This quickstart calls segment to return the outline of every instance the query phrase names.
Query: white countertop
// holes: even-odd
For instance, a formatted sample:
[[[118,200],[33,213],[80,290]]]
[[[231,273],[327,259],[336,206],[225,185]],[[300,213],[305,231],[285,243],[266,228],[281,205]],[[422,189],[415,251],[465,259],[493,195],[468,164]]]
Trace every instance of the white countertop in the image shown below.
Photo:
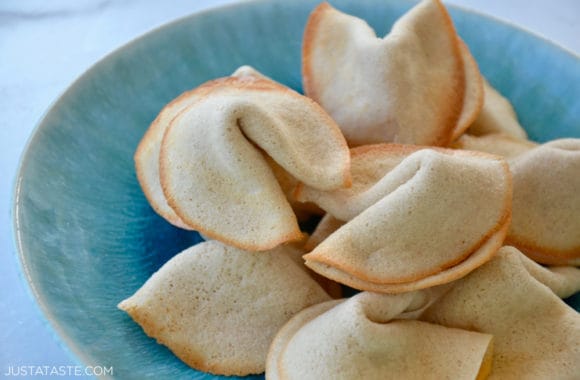
[[[3,0],[0,4],[0,223],[0,327],[0,377],[4,376],[10,366],[74,366],[79,364],[59,342],[34,302],[20,269],[13,242],[11,207],[13,184],[20,156],[35,125],[50,105],[76,77],[109,52],[147,31],[168,21],[207,8],[237,1],[233,0],[160,1],[150,0],[113,1],[109,0]],[[455,0],[446,2],[481,11],[511,22],[545,37],[580,55],[580,0]]]

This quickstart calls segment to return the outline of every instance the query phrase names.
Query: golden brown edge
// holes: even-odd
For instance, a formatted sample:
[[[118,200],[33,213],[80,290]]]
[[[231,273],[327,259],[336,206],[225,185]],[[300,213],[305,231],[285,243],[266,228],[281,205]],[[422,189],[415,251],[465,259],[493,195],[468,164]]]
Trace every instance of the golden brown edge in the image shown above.
[[[148,202],[155,211],[157,213],[169,222],[174,225],[181,228],[188,229],[189,227],[174,213],[168,213],[158,205],[154,198],[146,180],[144,172],[146,171],[142,157],[147,156],[147,151],[149,147],[162,142],[156,140],[156,134],[162,130],[165,131],[168,126],[162,126],[160,122],[164,112],[169,108],[174,106],[178,103],[183,102],[195,96],[195,89],[183,93],[164,106],[152,123],[150,125],[141,139],[137,147],[133,157],[135,165],[136,175],[141,188]]]
[[[465,76],[465,71],[459,37],[452,20],[443,3],[439,0],[431,0],[436,6],[442,17],[444,27],[450,40],[457,69],[452,81],[457,84],[452,92],[453,98],[445,108],[451,111],[439,128],[439,134],[435,136],[432,145],[439,146],[446,146],[453,140],[454,131],[459,120],[463,109],[466,83]],[[315,100],[319,100],[319,97],[312,79],[313,75],[311,60],[311,53],[315,47],[316,35],[323,19],[329,12],[338,11],[325,1],[316,7],[311,13],[307,21],[304,31],[302,49],[302,72],[304,93],[309,97]]]
[[[165,132],[161,143],[160,154],[160,180],[163,191],[169,205],[183,222],[190,228],[196,230],[209,237],[238,248],[251,251],[258,251],[271,249],[283,243],[293,241],[298,241],[304,238],[303,233],[299,230],[297,221],[294,231],[288,233],[270,241],[264,241],[260,244],[246,244],[222,235],[212,230],[207,229],[202,225],[190,219],[181,209],[174,199],[170,196],[167,185],[167,170],[165,166],[163,158],[167,149],[166,139],[168,132],[172,127],[174,120],[187,110],[185,109],[172,120],[172,122]],[[233,86],[240,89],[247,89],[263,91],[282,91],[290,93],[293,91],[270,80],[252,77],[224,77],[207,82],[192,91],[200,101],[215,91],[227,86]]]
[[[119,303],[118,308],[126,312],[136,323],[140,325],[147,336],[154,339],[160,344],[164,345],[186,364],[191,367],[198,370],[211,373],[215,375],[236,376],[244,376],[252,374],[258,374],[262,372],[264,368],[256,368],[249,366],[245,366],[241,363],[237,366],[223,366],[216,364],[215,365],[207,364],[200,354],[195,352],[188,347],[181,345],[177,345],[166,341],[161,335],[163,328],[158,328],[156,324],[149,315],[146,310],[141,311],[137,305],[131,304],[126,300]]]
[[[335,281],[359,290],[392,294],[424,289],[449,283],[465,276],[493,258],[502,245],[509,226],[509,220],[496,235],[492,235],[488,241],[484,245],[489,245],[486,250],[482,252],[478,251],[475,252],[463,262],[458,264],[463,266],[457,271],[457,267],[453,267],[429,277],[424,278],[413,282],[398,284],[377,284],[363,280],[329,266],[326,266],[329,270],[324,269],[325,264],[305,262],[306,266],[322,275],[332,279]],[[477,260],[470,265],[463,265],[469,262],[473,257]],[[318,265],[323,266],[317,270]]]
[[[477,118],[483,107],[484,101],[484,94],[483,79],[480,73],[479,68],[466,43],[458,36],[458,40],[464,65],[465,78],[466,77],[465,84],[466,90],[469,85],[467,81],[475,81],[475,83],[470,82],[475,85],[476,93],[476,98],[475,107],[470,110],[466,109],[465,102],[457,124],[453,130],[452,142],[461,136]],[[475,75],[469,75],[470,73]],[[468,96],[467,91],[465,91]]]
[[[203,91],[199,95],[201,97],[209,95],[215,88],[232,87],[240,90],[255,91],[276,91],[295,98],[305,102],[322,117],[337,141],[341,146],[341,151],[348,152],[344,156],[342,175],[342,186],[347,187],[351,186],[352,180],[350,170],[350,157],[348,145],[340,128],[328,113],[314,100],[268,78],[246,77],[228,77],[208,82],[200,87]]]
[[[388,285],[407,284],[435,275],[455,266],[467,260],[473,253],[477,251],[494,235],[502,230],[511,218],[511,214],[506,211],[497,224],[477,242],[464,253],[430,271],[424,271],[408,277],[401,277],[394,280],[389,280],[373,278],[365,273],[342,264],[334,262],[328,252],[323,251],[319,252],[315,255],[305,254],[304,259],[308,262],[317,262],[334,268],[359,279],[363,281],[379,285]]]
[[[327,11],[331,11],[335,9],[327,2],[323,2],[316,7],[310,14],[304,30],[302,48],[302,68],[303,88],[305,95],[315,100],[318,99],[318,95],[315,90],[312,80],[311,58],[311,52],[313,49],[316,33],[323,17]]]
[[[485,152],[453,148],[449,147],[441,147],[422,145],[403,144],[393,143],[379,143],[375,144],[371,144],[358,146],[350,149],[350,153],[351,159],[362,155],[373,154],[391,154],[399,156],[402,155],[409,155],[420,150],[427,149],[431,149],[438,152],[458,156],[476,156],[484,158],[499,160],[504,160],[504,158],[500,156]],[[298,182],[293,192],[292,197],[298,201],[304,201],[303,192],[306,185],[302,182]]]
[[[280,366],[279,359],[283,354],[288,343],[295,334],[307,323],[344,301],[343,298],[338,300],[332,300],[310,306],[304,309],[292,317],[276,334],[270,346],[266,361],[266,373],[265,375],[267,380],[278,380],[288,378],[283,375],[284,371]],[[277,377],[272,376],[271,368],[275,368]]]
[[[460,40],[454,25],[452,19],[445,6],[440,0],[432,0],[438,8],[442,16],[450,39],[453,43],[453,54],[458,69],[453,79],[456,84],[455,98],[453,102],[453,106],[449,105],[446,108],[451,110],[448,120],[441,128],[441,132],[432,145],[439,146],[446,146],[452,141],[455,128],[461,116],[462,111],[464,107],[464,103],[466,87],[464,62],[462,56]]]
[[[571,265],[570,263],[576,260],[580,259],[580,246],[564,250],[560,250],[547,247],[542,247],[538,244],[531,242],[529,242],[525,239],[513,234],[509,233],[505,241],[506,245],[511,245],[517,248],[534,261],[544,264],[551,265]]]
[[[213,80],[205,83],[190,92],[193,95],[197,96],[200,102],[205,97],[209,96],[213,91],[228,87],[242,90],[255,91],[278,91],[290,96],[297,97],[309,103],[327,122],[336,138],[341,144],[344,151],[348,152],[348,146],[340,129],[328,114],[314,101],[286,87],[271,80],[253,77],[226,77]],[[169,205],[185,225],[192,229],[197,230],[210,237],[236,247],[248,250],[266,250],[288,241],[297,241],[303,239],[304,235],[296,225],[296,230],[277,239],[263,243],[258,245],[242,244],[219,234],[214,231],[206,229],[201,225],[190,219],[185,215],[170,195],[167,186],[167,176],[163,158],[167,147],[165,142],[168,132],[171,128],[172,122],[166,129],[161,143],[160,156],[160,180],[163,191]],[[352,181],[350,173],[350,154],[346,154],[343,171],[343,186],[347,187],[351,185]],[[180,115],[178,114],[172,121],[176,119]],[[182,109],[182,113],[186,111]]]
[[[324,251],[318,251],[314,256],[312,252],[303,256],[306,262],[317,262],[334,268],[366,282],[382,285],[404,284],[412,282],[434,275],[454,266],[466,260],[484,244],[489,240],[491,236],[501,231],[510,224],[511,220],[513,188],[513,181],[510,169],[508,163],[504,160],[497,156],[486,154],[481,155],[480,152],[466,151],[456,151],[449,149],[439,148],[436,150],[453,154],[479,156],[490,158],[497,160],[501,163],[507,183],[507,190],[504,196],[502,207],[504,211],[494,226],[478,241],[463,254],[431,271],[417,274],[413,277],[403,277],[396,280],[384,280],[372,278],[364,273],[355,269],[348,267],[341,263],[335,262],[332,255]],[[398,145],[392,146],[382,145],[386,151],[391,148],[395,151],[405,151],[410,146]],[[376,151],[382,147],[375,144],[372,149],[367,149],[361,151],[364,153]]]

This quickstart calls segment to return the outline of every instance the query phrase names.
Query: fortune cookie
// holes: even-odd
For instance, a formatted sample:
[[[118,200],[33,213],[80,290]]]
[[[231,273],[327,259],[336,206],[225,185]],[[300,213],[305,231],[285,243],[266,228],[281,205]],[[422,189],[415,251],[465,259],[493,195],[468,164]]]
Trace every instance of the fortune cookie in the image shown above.
[[[414,290],[449,282],[465,275],[490,259],[501,246],[508,228],[511,214],[511,176],[506,162],[499,157],[473,152],[391,145],[378,145],[362,154],[353,154],[352,162],[355,193],[345,190],[324,193],[308,190],[315,202],[332,215],[348,222],[334,232],[304,257],[309,268],[329,278],[357,289],[390,293]],[[401,162],[380,177],[379,171],[367,169],[377,163],[384,169],[397,160]],[[375,179],[381,177],[378,182],[360,185],[358,179]],[[381,155],[392,156],[392,160],[374,158]]]
[[[479,115],[467,131],[470,134],[479,136],[496,133],[500,133],[521,140],[527,140],[527,134],[523,127],[520,125],[515,111],[509,100],[492,87],[488,81],[483,79],[484,99],[483,106]]]
[[[445,327],[415,320],[432,301],[434,290],[393,295],[385,295],[363,292],[343,302],[333,301],[316,305],[304,310],[289,321],[276,336],[269,351],[266,369],[266,380],[351,379],[380,380],[389,378],[398,379],[469,379],[484,378],[491,365],[492,335]]]
[[[137,177],[143,191],[149,203],[156,212],[166,220],[172,224],[181,228],[188,229],[194,229],[184,223],[168,204],[162,189],[159,174],[159,156],[162,138],[171,120],[190,104],[196,101],[195,91],[188,91],[178,97],[165,106],[152,123],[141,140],[138,146],[134,156]]]
[[[440,0],[424,0],[399,19],[384,38],[378,38],[369,25],[362,20],[334,9],[327,3],[322,3],[311,13],[304,32],[302,59],[303,82],[305,93],[319,103],[336,121],[351,146],[387,142],[410,144],[444,146],[460,135],[477,115],[482,105],[483,91],[479,70],[468,49],[458,37],[450,17]]]
[[[451,141],[455,140],[461,136],[473,123],[479,116],[483,106],[484,100],[484,80],[479,70],[479,68],[466,43],[458,37],[462,60],[465,78],[465,84],[463,104],[462,110],[456,125],[452,132]]]
[[[194,229],[182,221],[168,204],[162,189],[159,173],[159,157],[162,139],[171,121],[180,113],[185,109],[198,100],[196,94],[200,93],[200,87],[196,90],[188,91],[182,94],[164,107],[150,126],[141,140],[136,150],[134,157],[137,177],[143,191],[149,203],[156,212],[172,224],[185,229]],[[242,66],[235,71],[231,76],[250,79],[255,78],[267,79],[263,75],[249,66]]]
[[[207,372],[224,375],[244,375],[264,372],[267,352],[275,333],[296,313],[308,306],[331,299],[308,274],[302,264],[297,264],[293,251],[283,246],[267,252],[250,252],[227,246],[215,241],[198,244],[184,251],[172,258],[133,295],[119,304],[119,308],[125,311],[144,329],[145,333],[165,345],[189,366]]]
[[[350,181],[350,156],[345,140],[336,124],[314,101],[270,80],[251,76],[222,78],[203,85],[195,95],[199,99],[172,119],[162,139],[159,164],[162,189],[169,205],[185,224],[213,238],[242,249],[265,250],[287,241],[299,240],[302,236],[295,215],[264,155],[265,154],[296,179],[319,189],[330,190],[349,185]]]
[[[510,167],[513,174],[514,187],[512,224],[505,242],[517,247],[534,260],[545,264],[556,265],[580,265],[580,139],[561,139],[548,142],[510,160]]]
[[[449,327],[462,328],[493,335],[494,339],[493,358],[493,366],[489,379],[576,379],[580,373],[580,315],[560,299],[551,289],[535,278],[519,251],[512,247],[503,247],[492,260],[453,284],[452,288],[427,309],[419,319]],[[578,291],[578,280],[576,276],[575,285]]]

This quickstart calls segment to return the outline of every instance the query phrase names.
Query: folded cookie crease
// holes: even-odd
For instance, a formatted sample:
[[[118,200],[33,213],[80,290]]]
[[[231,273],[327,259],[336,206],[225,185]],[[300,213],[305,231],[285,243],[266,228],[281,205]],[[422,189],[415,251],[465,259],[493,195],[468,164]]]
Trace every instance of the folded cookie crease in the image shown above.
[[[143,191],[149,203],[156,212],[173,225],[186,229],[191,229],[193,228],[184,223],[168,204],[162,189],[159,172],[159,159],[162,139],[171,121],[185,109],[189,107],[199,99],[198,95],[204,86],[203,85],[194,90],[187,91],[182,94],[170,102],[163,108],[149,127],[139,143],[134,156],[135,166],[138,180]],[[248,80],[257,79],[268,79],[250,66],[241,66],[231,76]]]
[[[529,267],[530,262],[514,247],[503,247],[492,260],[453,284],[451,289],[430,306],[421,316],[421,320],[456,328],[463,328],[494,336],[493,365],[489,379],[572,379],[577,377],[580,372],[580,315],[563,301],[553,291],[560,292],[563,288],[552,283],[553,290],[542,282],[552,276],[545,272],[541,275]],[[568,276],[568,293],[578,289],[578,278],[576,272],[575,280]]]
[[[298,201],[314,203],[318,205],[329,214],[339,220],[346,221],[350,220],[381,199],[386,194],[399,186],[414,175],[418,165],[415,161],[399,167],[400,163],[410,155],[425,147],[396,144],[373,144],[351,148],[351,174],[352,182],[351,186],[331,191],[322,191],[300,183],[296,186],[295,197]]]
[[[372,147],[361,147],[358,154],[352,154],[353,184],[352,188],[328,192],[319,192],[304,188],[302,195],[315,202],[332,215],[347,222],[329,235],[304,257],[308,267],[329,278],[357,289],[388,293],[415,290],[448,282],[463,276],[490,259],[503,243],[511,216],[512,183],[507,163],[499,157],[473,152],[394,145],[376,145]]]
[[[138,147],[135,157],[139,181],[154,209],[172,223],[178,226],[199,231],[209,237],[243,249],[266,250],[285,242],[298,240],[302,238],[295,213],[288,200],[288,190],[282,187],[282,180],[305,182],[316,188],[330,190],[350,184],[350,158],[346,142],[335,122],[313,101],[267,78],[248,67],[241,67],[233,76],[210,81],[183,95],[163,109],[146,134]]]
[[[440,289],[394,295],[388,295],[363,292],[344,301],[333,301],[316,305],[303,311],[289,321],[276,336],[269,351],[266,369],[266,380],[286,379],[383,379],[387,378],[408,379],[440,379],[444,378],[465,379],[485,378],[485,374],[489,371],[493,339],[491,335],[451,328],[415,320],[439,295]]]

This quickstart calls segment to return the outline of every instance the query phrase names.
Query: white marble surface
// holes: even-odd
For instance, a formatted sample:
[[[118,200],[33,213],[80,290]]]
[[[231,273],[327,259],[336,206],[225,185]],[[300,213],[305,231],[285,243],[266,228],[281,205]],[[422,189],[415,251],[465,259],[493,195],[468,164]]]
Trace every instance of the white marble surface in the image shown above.
[[[231,3],[236,0],[203,0],[189,1],[167,0],[128,0],[124,1],[102,0],[3,0],[0,5],[0,311],[0,377],[4,376],[10,366],[30,365],[41,366],[70,366],[78,364],[53,334],[31,296],[29,288],[20,272],[20,266],[14,249],[11,214],[12,192],[19,158],[36,123],[48,107],[69,84],[92,64],[109,52],[135,37],[165,22],[205,8]],[[577,54],[580,50],[580,0],[455,0],[448,2],[481,11],[521,26],[556,42]]]

